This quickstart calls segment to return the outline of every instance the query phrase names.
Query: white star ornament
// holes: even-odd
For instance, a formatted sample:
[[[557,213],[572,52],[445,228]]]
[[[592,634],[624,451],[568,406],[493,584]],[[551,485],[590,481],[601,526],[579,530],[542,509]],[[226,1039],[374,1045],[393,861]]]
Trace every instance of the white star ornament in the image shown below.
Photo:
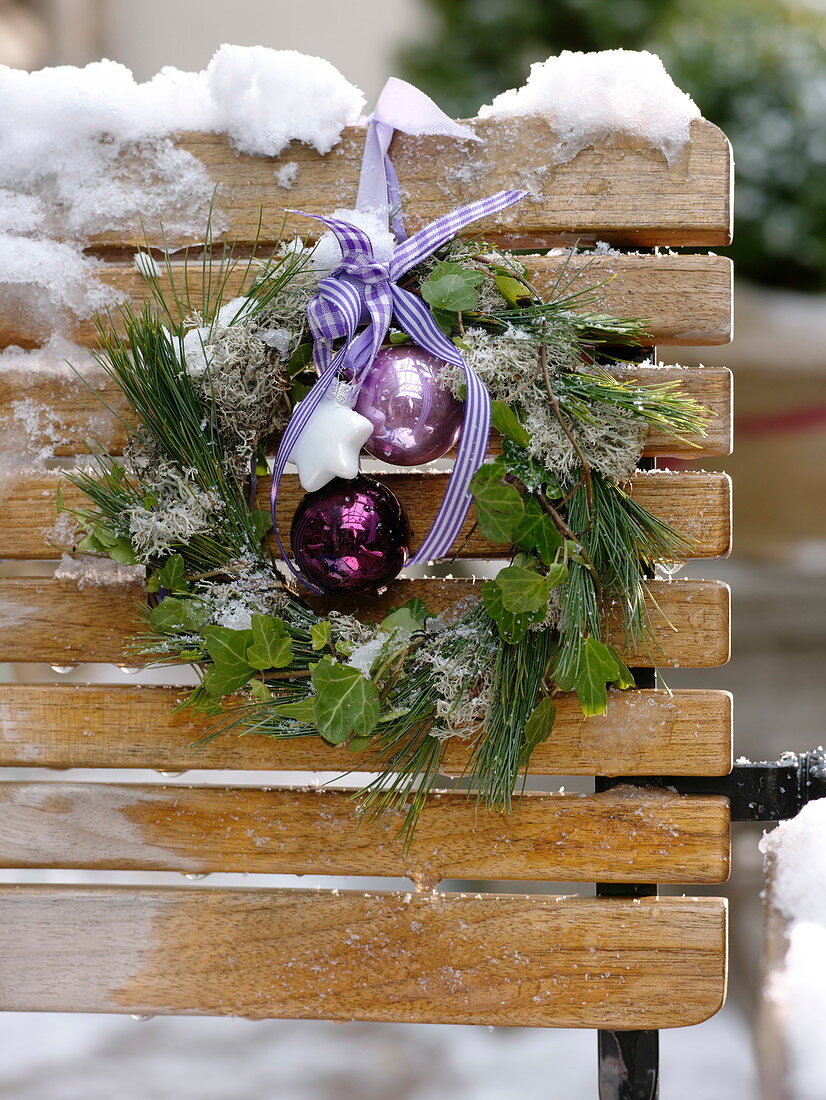
[[[347,406],[325,398],[316,408],[290,453],[289,460],[296,465],[301,485],[305,491],[312,492],[321,488],[335,477],[354,479],[359,473],[359,455],[363,445],[373,432],[373,425],[371,421]]]

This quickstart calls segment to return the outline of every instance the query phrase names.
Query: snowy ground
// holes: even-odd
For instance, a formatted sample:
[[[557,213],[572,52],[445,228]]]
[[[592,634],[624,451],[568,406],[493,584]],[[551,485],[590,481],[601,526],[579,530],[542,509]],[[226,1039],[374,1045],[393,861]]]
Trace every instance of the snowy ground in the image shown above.
[[[436,1100],[449,1096],[470,1100],[591,1100],[596,1097],[596,1039],[593,1031],[471,1028],[462,1026],[339,1024],[312,1021],[252,1022],[237,1019],[159,1018],[140,1023],[123,1017],[13,1014],[0,1017],[0,1096],[5,1100],[225,1100],[241,1096],[265,1100]],[[730,1009],[699,1027],[662,1034],[662,1100],[748,1100],[756,1095],[746,1027]]]

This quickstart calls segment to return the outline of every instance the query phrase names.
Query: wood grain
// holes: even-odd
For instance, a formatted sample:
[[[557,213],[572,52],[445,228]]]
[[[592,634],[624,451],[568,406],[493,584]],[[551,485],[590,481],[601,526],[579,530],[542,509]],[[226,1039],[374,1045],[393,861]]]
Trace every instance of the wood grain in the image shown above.
[[[23,352],[0,365],[0,429],[7,452],[17,452],[22,458],[40,452],[59,457],[88,454],[88,439],[97,439],[113,454],[123,453],[124,427],[118,416],[131,423],[134,417],[119,391],[104,381],[100,371],[84,372],[85,376],[113,411],[109,412],[84,383],[56,360],[51,367],[41,362],[37,371],[32,371]],[[684,392],[709,410],[705,436],[686,442],[659,431],[650,431],[645,449],[647,455],[679,455],[696,458],[706,455],[728,455],[731,450],[731,373],[723,367],[635,366],[615,369],[616,376],[638,379],[642,383],[678,380]]]
[[[520,797],[511,815],[479,807],[465,792],[434,792],[429,798],[407,853],[397,835],[402,819],[393,817],[384,828],[360,821],[350,790],[88,783],[0,783],[0,866],[21,867],[340,875],[402,875],[433,885],[446,878],[519,880],[702,883],[720,883],[729,877],[729,801],[722,797],[677,795],[660,788],[619,787],[596,795],[530,793]]]
[[[370,752],[353,753],[310,736],[277,741],[265,736],[222,736],[195,750],[194,745],[213,724],[215,719],[171,712],[182,696],[182,690],[151,686],[65,684],[43,685],[0,684],[0,767],[150,768],[172,773],[192,769],[242,769],[285,771],[331,771],[368,770],[375,762]],[[732,699],[728,692],[688,690],[633,690],[611,693],[607,715],[585,719],[573,696],[559,695],[553,737],[536,747],[529,762],[532,775],[726,775],[732,767]],[[443,771],[460,775],[468,758],[468,745],[459,739],[448,741]]]
[[[133,635],[141,629],[139,609],[144,596],[142,586],[134,585],[78,589],[75,583],[36,578],[8,578],[0,580],[0,660],[68,665],[91,662],[127,663],[123,655]],[[649,654],[640,647],[625,645],[618,625],[609,615],[606,637],[622,651],[629,666],[714,667],[726,663],[730,652],[729,590],[722,582],[687,579],[670,582],[653,582],[651,587],[660,612],[651,607],[656,648]],[[435,579],[394,582],[383,595],[374,598],[369,604],[361,597],[334,600],[336,610],[359,613],[365,621],[380,621],[390,609],[414,597],[422,598],[433,615],[479,595],[480,586],[471,581]],[[334,604],[315,597],[311,602],[323,614]]]
[[[731,540],[731,486],[727,474],[698,472],[674,473],[662,471],[638,474],[631,484],[631,495],[647,508],[694,540],[688,557],[706,558],[728,554]],[[43,472],[21,471],[17,477],[8,472],[0,492],[4,519],[0,529],[0,559],[52,559],[73,546],[70,539],[55,533],[57,489],[61,484],[65,504],[69,508],[82,507],[88,503],[82,494],[64,480],[59,470]],[[413,527],[415,548],[432,521],[446,488],[447,474],[385,474],[379,477],[404,503]],[[472,508],[454,547],[458,558],[484,559],[509,557],[511,547],[486,540],[475,527],[475,513]],[[284,478],[279,515],[285,528],[304,494],[294,474]],[[259,481],[258,507],[269,508],[269,479]]]
[[[605,899],[543,896],[370,893],[306,891],[0,886],[0,1008],[14,1010],[230,1015],[260,1018],[304,1018],[618,1028],[662,1028],[700,1023],[721,1008],[726,992],[727,914],[724,898]]]
[[[389,149],[402,187],[412,198],[405,212],[409,233],[460,205],[508,188],[525,188],[530,196],[505,212],[475,224],[468,232],[511,247],[530,248],[604,240],[614,245],[725,245],[731,241],[732,156],[725,134],[704,119],[691,122],[691,141],[672,164],[643,142],[619,136],[597,148],[586,148],[566,164],[553,163],[557,138],[544,117],[534,118],[472,120],[480,144],[436,136],[411,137],[397,132]],[[217,189],[214,224],[225,227],[227,237],[242,242],[318,234],[319,226],[308,218],[284,212],[286,208],[322,215],[354,205],[366,131],[360,127],[345,128],[339,144],[326,157],[295,141],[277,159],[237,154],[224,135],[194,133],[182,135],[176,143],[202,163]],[[137,218],[91,238],[97,246],[133,248],[136,241],[161,241],[158,226],[142,227]],[[120,165],[129,175],[152,173],[152,159],[136,150],[123,154]],[[275,173],[286,164],[297,164],[297,175],[289,192],[275,185]],[[172,243],[179,245],[188,239],[180,233]],[[202,241],[202,232],[189,240]]]
[[[711,345],[728,343],[732,335],[732,264],[730,259],[714,255],[679,255],[660,253],[647,255],[524,256],[530,279],[542,293],[550,294],[558,282],[572,294],[593,286],[598,289],[571,304],[574,311],[600,311],[623,317],[648,319],[646,344]],[[48,330],[38,331],[36,321],[20,312],[17,286],[13,295],[0,283],[0,346],[33,347],[49,338]],[[153,298],[147,284],[132,262],[112,262],[99,269],[98,278],[111,292],[111,307],[127,300],[136,310]],[[203,300],[206,283],[214,287],[221,276],[219,264],[205,270],[201,264],[186,266],[179,262],[159,278],[160,290],[175,287],[195,302]],[[73,319],[66,334],[80,346],[96,346],[99,334],[92,318]],[[223,297],[227,300],[243,292],[259,270],[240,263],[228,276]]]

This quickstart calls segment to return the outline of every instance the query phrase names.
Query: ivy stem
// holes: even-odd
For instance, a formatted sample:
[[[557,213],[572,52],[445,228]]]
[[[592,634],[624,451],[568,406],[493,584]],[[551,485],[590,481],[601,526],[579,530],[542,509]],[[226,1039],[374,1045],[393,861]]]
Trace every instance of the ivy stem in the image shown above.
[[[552,504],[543,491],[537,490],[535,494],[540,504],[552,520],[563,537],[571,541],[577,546],[579,555],[592,576],[598,599],[602,600],[602,593],[600,579],[596,569],[577,536],[572,531],[562,516]]]

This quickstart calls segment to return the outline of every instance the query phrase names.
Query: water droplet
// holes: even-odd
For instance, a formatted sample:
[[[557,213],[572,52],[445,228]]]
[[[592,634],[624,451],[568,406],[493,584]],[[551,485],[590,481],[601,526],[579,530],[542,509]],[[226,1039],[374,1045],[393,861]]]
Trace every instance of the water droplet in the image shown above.
[[[183,873],[183,877],[189,880],[198,880],[206,878],[209,873],[205,872],[203,873]]]
[[[140,1022],[146,1022],[154,1019],[154,1014],[131,1014],[131,1019]]]
[[[119,671],[127,675],[132,675],[137,673],[141,671],[140,667],[121,665],[117,665]]]
[[[63,675],[68,674],[75,670],[78,667],[75,665],[51,665],[52,670],[56,673]]]
[[[170,771],[158,770],[157,772],[161,777],[169,779],[179,777],[184,774],[184,770],[176,771]]]

